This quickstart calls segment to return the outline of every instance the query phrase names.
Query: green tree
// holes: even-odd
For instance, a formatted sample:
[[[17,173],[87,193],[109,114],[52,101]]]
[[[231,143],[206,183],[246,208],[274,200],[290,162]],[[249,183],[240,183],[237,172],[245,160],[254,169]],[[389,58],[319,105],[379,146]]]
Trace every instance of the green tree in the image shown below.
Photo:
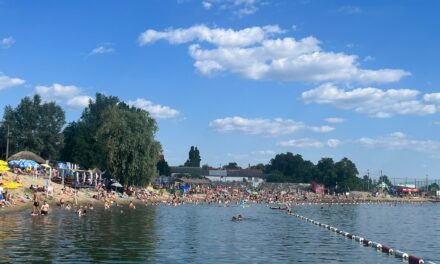
[[[259,163],[250,167],[251,169],[255,169],[262,170],[262,171],[266,170],[266,166],[262,163]]]
[[[389,186],[390,188],[392,185],[392,184],[387,175],[383,175],[379,177],[379,183],[383,182]]]
[[[185,162],[184,166],[189,167],[200,167],[201,157],[200,158],[200,153],[197,147],[191,146],[188,156],[188,160]]]
[[[276,176],[269,178],[279,181],[281,180],[287,182],[310,182],[315,174],[315,166],[312,162],[304,160],[302,156],[298,154],[294,155],[289,152],[286,153],[278,154],[271,160],[269,165],[267,165],[265,171],[271,175],[272,174]],[[281,179],[280,174],[284,176]]]
[[[439,190],[440,190],[440,186],[436,183],[433,183],[429,185],[428,188],[428,189],[432,191]]]
[[[154,140],[154,135],[157,130],[156,122],[149,115],[146,111],[134,108],[130,108],[124,104],[120,103],[105,110],[102,116],[102,123],[97,132],[97,142],[104,148],[105,168],[109,170],[113,177],[117,179],[122,183],[126,185],[142,185],[148,183],[150,178],[156,175],[156,166],[158,157],[161,150],[160,144]]]
[[[317,182],[324,184],[327,188],[333,189],[336,187],[337,179],[337,174],[335,169],[335,165],[333,160],[334,159],[325,157],[318,161],[317,166],[318,173]]]
[[[18,151],[27,150],[31,151],[47,159],[58,159],[60,150],[63,146],[63,136],[61,132],[65,122],[65,114],[62,108],[54,102],[50,102],[42,103],[40,95],[34,95],[32,98],[28,97],[24,97],[15,109],[10,106],[6,106],[4,112],[2,125],[0,129],[1,138],[6,138],[7,128],[9,125],[10,135],[10,154]],[[3,148],[5,144],[2,139]]]
[[[241,169],[236,162],[229,162],[228,164],[223,166],[223,169]]]
[[[79,121],[70,123],[63,131],[65,141],[65,145],[61,156],[63,160],[77,163],[87,168],[102,167],[105,162],[105,157],[102,155],[104,151],[104,146],[98,142],[97,133],[98,129],[104,124],[103,115],[106,110],[120,103],[119,98],[112,96],[108,96],[98,93],[97,93],[94,101],[89,101],[89,105],[84,110]]]
[[[162,159],[158,161],[156,166],[159,174],[160,175],[170,176],[171,175],[171,171],[169,166],[167,162],[163,159]]]
[[[111,175],[125,185],[141,185],[147,183],[151,177],[157,174],[157,162],[161,148],[160,144],[154,138],[158,128],[155,120],[145,111],[134,107],[130,107],[116,97],[97,93],[95,101],[90,101],[88,106],[83,112],[80,120],[71,123],[64,129],[65,146],[61,154],[64,160],[77,163],[87,168],[97,167],[109,171]]]
[[[335,163],[335,171],[337,176],[338,192],[344,192],[359,188],[360,188],[360,182],[361,180],[356,176],[359,174],[355,164],[350,160],[349,159],[344,157],[344,158],[339,161]]]

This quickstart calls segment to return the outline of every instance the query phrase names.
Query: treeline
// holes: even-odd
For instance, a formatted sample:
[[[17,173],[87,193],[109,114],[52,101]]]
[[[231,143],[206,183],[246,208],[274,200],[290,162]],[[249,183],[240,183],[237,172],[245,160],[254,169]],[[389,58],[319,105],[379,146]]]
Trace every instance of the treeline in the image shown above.
[[[161,148],[160,143],[154,139],[158,129],[156,121],[151,117],[149,113],[141,109],[129,106],[114,96],[108,96],[98,93],[94,101],[90,101],[88,106],[84,109],[79,120],[70,123],[66,126],[64,110],[54,102],[47,103],[42,101],[39,95],[23,98],[17,107],[6,106],[0,129],[0,149],[5,151],[7,132],[9,127],[9,154],[24,150],[32,151],[46,159],[67,161],[77,163],[88,169],[99,168],[106,171],[123,184],[128,185],[141,185],[147,183],[151,177],[156,175],[156,166]]]
[[[336,162],[331,158],[326,157],[319,160],[317,164],[315,164],[308,160],[304,160],[302,156],[298,154],[295,155],[289,152],[286,153],[278,154],[266,165],[260,164],[252,167],[262,169],[270,176],[266,179],[270,182],[296,182],[309,183],[314,181],[324,185],[324,186],[332,191],[340,192],[344,192],[352,190],[364,190],[371,184],[371,179],[367,177],[359,178],[358,175],[359,173],[354,163],[346,157]]]

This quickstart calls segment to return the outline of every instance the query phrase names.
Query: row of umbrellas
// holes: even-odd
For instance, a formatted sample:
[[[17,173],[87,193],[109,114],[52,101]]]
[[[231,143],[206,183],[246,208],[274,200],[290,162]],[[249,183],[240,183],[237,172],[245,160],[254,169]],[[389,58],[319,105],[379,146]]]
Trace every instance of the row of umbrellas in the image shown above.
[[[22,169],[36,169],[40,167],[40,165],[36,162],[32,160],[29,160],[21,159],[19,160],[12,160],[8,162],[8,165],[11,167],[18,167]]]

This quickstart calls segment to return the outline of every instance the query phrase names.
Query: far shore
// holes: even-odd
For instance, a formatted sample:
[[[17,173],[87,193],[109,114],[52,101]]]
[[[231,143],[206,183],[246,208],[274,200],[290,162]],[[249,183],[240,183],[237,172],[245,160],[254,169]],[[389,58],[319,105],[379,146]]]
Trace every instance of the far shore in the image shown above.
[[[306,199],[299,199],[294,201],[291,205],[296,205],[319,204],[338,204],[361,203],[416,203],[429,202],[430,198],[420,197],[388,197],[384,196],[376,197],[371,197],[368,193],[362,192],[353,192],[353,195],[345,199],[337,199],[333,197],[312,200]],[[53,194],[48,198],[41,192],[41,201],[47,201],[52,209],[59,206],[60,197],[63,197],[65,202],[71,204],[73,208],[90,204],[97,206],[104,206],[104,201],[92,197],[97,194],[97,190],[85,189],[79,189],[77,197],[77,204],[75,204],[74,197],[63,194],[62,190],[65,186],[53,182],[49,182],[54,188]],[[0,215],[29,210],[29,213],[32,209],[32,203],[33,193],[28,188],[33,185],[45,186],[47,179],[34,179],[30,176],[20,175],[23,186],[20,188],[10,190],[14,197],[15,203],[12,207],[6,207],[0,208]],[[135,205],[144,205],[145,201],[132,197],[125,198],[115,197],[110,200],[118,204],[127,205],[132,201]],[[166,192],[161,196],[150,197],[145,203],[167,203],[170,197],[169,193]],[[191,196],[191,202],[204,202],[206,197],[206,194],[196,194]],[[9,172],[9,177],[15,179],[16,175]]]

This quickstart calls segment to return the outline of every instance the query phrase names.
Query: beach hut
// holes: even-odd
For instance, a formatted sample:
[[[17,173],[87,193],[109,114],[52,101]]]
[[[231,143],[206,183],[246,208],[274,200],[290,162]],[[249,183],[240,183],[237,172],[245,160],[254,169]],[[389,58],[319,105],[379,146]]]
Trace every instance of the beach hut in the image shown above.
[[[379,190],[383,191],[387,190],[385,191],[389,191],[390,187],[384,182],[379,182],[381,183],[377,184],[376,188]]]
[[[19,160],[31,160],[36,162],[40,164],[42,164],[46,163],[46,161],[38,155],[32,152],[28,151],[22,151],[13,155],[8,158],[8,161]]]

